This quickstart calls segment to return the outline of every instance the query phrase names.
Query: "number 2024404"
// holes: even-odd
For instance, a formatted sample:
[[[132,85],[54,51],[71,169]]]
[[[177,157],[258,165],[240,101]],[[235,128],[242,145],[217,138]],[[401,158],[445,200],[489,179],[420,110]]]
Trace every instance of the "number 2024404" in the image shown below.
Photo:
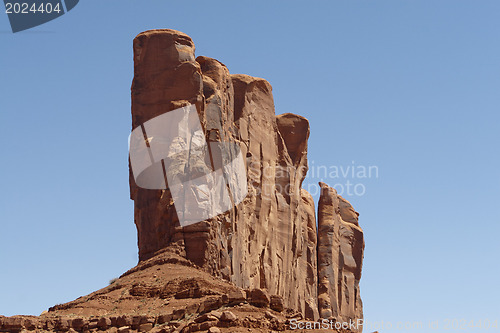
[[[63,10],[60,7],[60,3],[54,4],[47,2],[49,3],[45,3],[37,4],[33,3],[31,6],[27,3],[5,3],[6,9],[6,14],[34,14],[38,13],[43,14],[59,13]]]

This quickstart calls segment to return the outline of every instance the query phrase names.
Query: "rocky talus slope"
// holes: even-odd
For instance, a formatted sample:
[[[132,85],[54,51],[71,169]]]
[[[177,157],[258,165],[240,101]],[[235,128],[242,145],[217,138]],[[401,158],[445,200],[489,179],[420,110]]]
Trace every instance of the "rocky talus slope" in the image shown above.
[[[214,277],[180,255],[171,248],[141,262],[107,287],[68,303],[57,305],[37,317],[29,316],[0,317],[0,332],[96,332],[100,331],[113,332],[154,332],[158,333],[181,332],[273,332],[281,331],[296,332],[289,327],[295,321],[304,321],[301,313],[285,308],[282,297],[270,294],[264,289],[241,289],[219,277]],[[321,332],[350,332],[346,330],[321,330]]]
[[[322,182],[317,218],[312,196],[301,187],[308,169],[307,154],[309,123],[304,117],[289,113],[275,115],[271,85],[266,80],[245,75],[230,74],[226,66],[217,60],[202,56],[195,58],[195,47],[191,38],[182,32],[167,29],[147,31],[140,34],[134,40],[134,78],[132,86],[132,129],[166,112],[194,104],[208,142],[231,142],[242,151],[247,175],[247,195],[243,201],[225,213],[201,222],[181,227],[170,189],[150,190],[137,186],[131,171],[130,192],[135,208],[134,218],[138,234],[139,264],[107,287],[71,302],[53,307],[39,317],[22,316],[0,317],[0,332],[41,331],[188,332],[253,332],[288,331],[293,320],[317,321],[322,318],[342,323],[363,318],[359,286],[361,275],[364,246],[363,232],[358,223],[358,215],[348,201],[338,195],[334,189]],[[196,166],[209,169],[210,165]]]

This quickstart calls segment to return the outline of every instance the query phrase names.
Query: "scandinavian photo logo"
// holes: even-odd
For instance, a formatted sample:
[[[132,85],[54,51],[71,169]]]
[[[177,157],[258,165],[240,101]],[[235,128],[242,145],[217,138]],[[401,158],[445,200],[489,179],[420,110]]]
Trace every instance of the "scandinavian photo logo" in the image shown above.
[[[29,29],[43,24],[53,20],[63,15],[73,9],[79,2],[79,0],[4,0],[5,8],[5,12],[8,16],[12,31],[14,33]]]
[[[134,179],[138,187],[146,189],[169,189],[171,193],[179,220],[181,226],[187,226],[214,217],[227,211],[242,201],[247,195],[247,178],[245,164],[239,145],[233,142],[207,141],[195,105],[187,106],[170,111],[147,121],[133,130],[129,138],[129,150],[130,162]]]

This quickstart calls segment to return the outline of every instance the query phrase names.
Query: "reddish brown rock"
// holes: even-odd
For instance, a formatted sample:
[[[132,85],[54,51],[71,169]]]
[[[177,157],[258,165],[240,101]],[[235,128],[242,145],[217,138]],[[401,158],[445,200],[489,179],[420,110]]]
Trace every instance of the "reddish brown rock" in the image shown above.
[[[335,318],[339,321],[349,321],[363,318],[362,305],[359,288],[359,283],[361,276],[364,246],[363,230],[358,226],[358,215],[347,200],[338,195],[336,190],[321,182],[321,194],[318,209],[318,288],[318,301],[321,318]]]
[[[241,303],[246,301],[246,294],[243,290],[237,289],[239,290],[235,290],[229,293],[225,298],[227,298],[227,302],[224,302],[231,305],[232,305]]]
[[[270,308],[275,311],[280,312],[281,312],[284,310],[283,299],[281,296],[276,295],[272,295],[270,299]]]
[[[205,299],[205,300],[199,307],[198,312],[201,313],[209,312],[210,311],[215,310],[221,307],[223,303],[221,297],[216,297],[212,296]]]
[[[227,322],[231,322],[237,320],[237,317],[230,311],[224,311],[221,316],[220,320]]]
[[[317,320],[319,316],[317,304],[317,288],[318,284],[317,275],[317,237],[314,201],[312,197],[306,190],[302,189],[301,192],[302,199],[301,212],[301,219],[306,222],[302,224],[302,238],[304,239],[303,244],[302,253],[299,259],[302,263],[298,266],[303,269],[301,276],[305,277],[305,279],[302,283],[299,293],[304,305],[300,309],[306,318]]]
[[[108,318],[102,317],[104,318],[100,318],[97,325],[101,330],[105,330],[112,325],[112,322],[110,318]]]
[[[218,318],[210,314],[206,313],[196,318],[194,322],[197,323],[199,323],[207,321],[214,321],[218,320]]]
[[[157,320],[158,324],[162,324],[170,322],[172,320],[173,316],[172,314],[166,314],[158,316]]]
[[[80,330],[85,326],[86,322],[84,319],[80,318],[76,318],[76,319],[71,320],[71,327],[76,330]],[[96,324],[94,328],[97,327],[97,321]]]
[[[310,132],[308,120],[301,116],[289,113],[285,113],[277,116],[277,124],[281,135],[285,143],[289,155],[293,164],[298,166],[301,165],[307,166],[307,142]],[[307,168],[304,168],[303,173],[307,172]]]
[[[143,323],[145,324],[140,324],[138,329],[140,333],[141,332],[147,332],[151,330],[154,326],[154,324],[152,323]]]
[[[139,34],[134,41],[134,80],[132,86],[132,128],[167,111],[191,104],[195,105],[208,141],[234,142],[238,145],[246,158],[246,166],[248,195],[243,202],[233,209],[212,219],[180,228],[170,190],[147,190],[138,187],[130,176],[131,197],[134,201],[140,260],[145,260],[153,256],[156,252],[174,244],[179,244],[185,257],[212,274],[228,280],[243,288],[260,288],[283,297],[284,306],[297,309],[311,318],[317,318],[316,247],[314,205],[309,195],[300,187],[307,171],[307,141],[309,134],[309,124],[305,118],[291,114],[275,115],[272,87],[266,80],[245,75],[231,75],[225,66],[217,60],[205,57],[195,58],[193,41],[186,35],[174,30],[155,30]]]
[[[7,331],[19,331],[23,329],[24,327],[25,322],[25,318],[24,318],[20,316],[15,316],[13,317],[4,317],[2,320],[2,329],[6,330]]]
[[[132,325],[133,320],[131,316],[123,315],[119,317],[118,317],[116,323],[118,327],[122,327],[127,326],[127,327]]]
[[[66,318],[58,318],[56,321],[55,327],[57,330],[61,330],[63,331],[68,330],[71,326],[71,320]]]
[[[248,291],[247,292],[247,299],[249,303],[255,306],[260,307],[269,307],[271,299],[267,291],[266,290],[258,289],[253,289]]]

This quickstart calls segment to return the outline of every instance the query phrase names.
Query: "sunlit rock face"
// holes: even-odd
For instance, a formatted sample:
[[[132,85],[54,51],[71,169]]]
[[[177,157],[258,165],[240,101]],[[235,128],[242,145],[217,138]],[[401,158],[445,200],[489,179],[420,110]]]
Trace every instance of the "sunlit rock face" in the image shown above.
[[[241,152],[246,180],[244,200],[223,213],[199,222],[182,226],[176,210],[172,188],[158,189],[145,189],[137,186],[132,171],[130,178],[130,192],[135,208],[135,222],[138,233],[139,260],[143,261],[162,251],[175,251],[213,275],[223,278],[245,289],[266,289],[269,295],[282,295],[285,307],[299,311],[312,320],[320,317],[359,318],[362,314],[358,285],[361,271],[363,235],[357,223],[357,215],[348,202],[333,194],[321,194],[319,214],[319,236],[316,230],[316,218],[313,197],[301,187],[307,172],[307,143],[309,135],[309,122],[303,117],[288,113],[276,116],[271,86],[266,80],[245,75],[231,75],[226,66],[217,60],[201,56],[196,58],[194,44],[190,37],[181,32],[172,30],[154,30],[141,33],[134,39],[134,78],[132,86],[132,131],[149,120],[182,107],[195,106],[207,143],[232,143],[222,162],[232,160]],[[192,171],[193,163],[181,159],[169,172],[181,174],[187,170]],[[214,162],[200,157],[196,162],[196,168],[203,173],[214,168]],[[242,183],[235,177],[227,180],[229,187]]]
[[[361,276],[364,247],[364,241],[363,232],[358,223],[358,215],[348,201],[337,194],[336,190],[321,182],[321,193],[318,208],[318,301],[320,317],[325,318],[335,318],[339,321],[349,321],[363,318],[362,303],[359,288],[359,283]]]

